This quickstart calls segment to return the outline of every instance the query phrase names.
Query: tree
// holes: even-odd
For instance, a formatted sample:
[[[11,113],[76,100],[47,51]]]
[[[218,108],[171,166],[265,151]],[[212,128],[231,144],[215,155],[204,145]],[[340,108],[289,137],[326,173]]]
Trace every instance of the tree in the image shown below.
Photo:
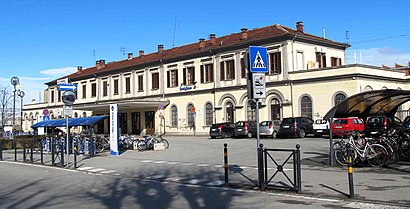
[[[0,86],[0,103],[1,125],[2,129],[8,123],[11,118],[10,110],[9,105],[10,105],[12,100],[12,96],[11,92],[8,87],[4,87]]]

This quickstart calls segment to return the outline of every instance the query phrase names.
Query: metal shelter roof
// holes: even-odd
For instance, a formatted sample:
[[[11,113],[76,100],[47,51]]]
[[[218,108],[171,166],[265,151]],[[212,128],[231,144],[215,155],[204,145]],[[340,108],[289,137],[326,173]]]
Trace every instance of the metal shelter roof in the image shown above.
[[[89,126],[93,125],[99,121],[104,119],[109,117],[107,116],[90,116],[92,117],[76,118],[70,118],[68,119],[68,123],[70,127],[75,126]],[[33,125],[32,124],[32,128],[45,127],[66,127],[66,119],[57,119],[55,120],[48,120],[39,122]]]
[[[388,89],[382,89],[384,90],[379,90],[362,92],[347,98],[331,109],[324,117],[324,119],[329,120],[330,118],[351,117],[358,117],[364,119],[371,115],[384,114],[390,116],[394,116],[400,106],[404,103],[410,100],[410,91],[406,90]]]

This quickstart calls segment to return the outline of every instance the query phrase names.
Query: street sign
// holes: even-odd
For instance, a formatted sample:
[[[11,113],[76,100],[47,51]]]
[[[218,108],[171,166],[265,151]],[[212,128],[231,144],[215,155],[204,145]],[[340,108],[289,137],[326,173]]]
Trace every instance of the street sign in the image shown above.
[[[68,84],[68,78],[63,78],[65,79],[61,79],[57,80],[57,84]]]
[[[73,107],[71,106],[64,106],[63,109],[64,116],[72,116],[73,114]]]
[[[267,49],[266,47],[254,46],[250,46],[249,49],[249,66],[250,72],[257,73],[267,73],[268,71],[268,62]]]
[[[264,99],[266,96],[266,91],[265,78],[265,74],[263,73],[254,73],[252,77],[253,77],[252,84],[253,82],[253,98],[256,99]]]
[[[49,111],[46,107],[43,111],[43,115],[46,116],[50,115],[49,114]]]
[[[58,84],[58,89],[61,91],[77,91],[77,84]]]

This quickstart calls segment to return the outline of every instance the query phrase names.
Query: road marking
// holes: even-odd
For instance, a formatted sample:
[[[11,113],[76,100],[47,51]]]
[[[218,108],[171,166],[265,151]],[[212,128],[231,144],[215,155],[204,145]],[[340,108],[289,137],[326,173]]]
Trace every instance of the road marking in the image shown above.
[[[155,161],[154,163],[158,164],[162,164],[168,162],[166,161]]]
[[[182,178],[176,177],[169,177],[171,178],[166,178],[165,181],[179,182],[183,180]]]
[[[139,162],[146,163],[153,162],[153,160],[142,160]]]
[[[76,169],[82,171],[92,169],[95,167],[80,167]]]
[[[197,166],[202,167],[206,167],[211,165],[208,164],[197,164]]]
[[[352,208],[369,209],[402,209],[409,208],[407,207],[395,206],[379,204],[366,203],[356,202],[352,202],[345,205],[343,206],[345,207]]]
[[[105,171],[99,172],[103,174],[108,174],[118,172],[115,170],[107,170]]]
[[[194,179],[190,180],[183,183],[194,184],[198,184],[202,182],[209,181],[205,179]]]
[[[224,181],[217,180],[217,181],[210,182],[205,185],[209,186],[219,186],[224,184]]]
[[[178,162],[167,162],[166,164],[172,165],[180,163]]]
[[[149,179],[160,179],[165,177],[165,175],[156,175],[147,177]]]
[[[90,169],[86,171],[91,172],[97,173],[96,172],[104,171],[107,169],[98,168],[94,168],[96,169]]]

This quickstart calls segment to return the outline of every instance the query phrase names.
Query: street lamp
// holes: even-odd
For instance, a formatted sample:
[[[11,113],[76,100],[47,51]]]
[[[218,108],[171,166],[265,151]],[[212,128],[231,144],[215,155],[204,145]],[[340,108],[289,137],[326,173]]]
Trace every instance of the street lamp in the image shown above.
[[[21,90],[19,92],[18,90],[18,95],[21,99],[21,115],[20,120],[21,130],[23,130],[22,122],[23,120],[23,97],[25,96],[25,92]]]
[[[13,127],[12,134],[12,138],[14,139],[15,122],[15,108],[16,92],[16,87],[19,83],[19,78],[14,76],[14,77],[11,78],[11,83],[13,86],[14,87],[13,92],[13,116],[12,129]]]

